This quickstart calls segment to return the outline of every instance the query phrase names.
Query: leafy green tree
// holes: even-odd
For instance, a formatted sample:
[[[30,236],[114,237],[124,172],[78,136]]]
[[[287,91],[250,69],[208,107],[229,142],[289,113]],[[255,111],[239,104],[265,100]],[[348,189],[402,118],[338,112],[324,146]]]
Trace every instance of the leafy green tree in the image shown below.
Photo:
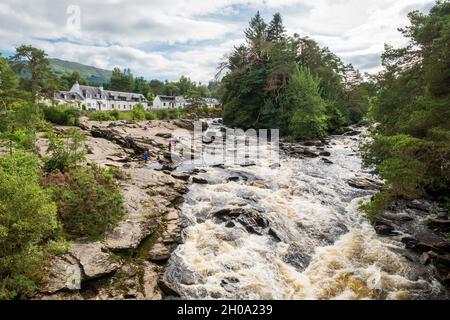
[[[300,67],[295,70],[291,77],[288,90],[285,98],[292,109],[289,122],[289,133],[292,138],[297,139],[309,139],[324,136],[326,132],[325,102],[320,95],[319,88],[320,81],[312,76],[307,68]]]
[[[375,166],[376,170],[387,182],[387,189],[364,209],[373,217],[394,200],[400,198],[428,197],[446,202],[450,193],[450,121],[450,76],[450,57],[449,53],[450,27],[450,3],[438,1],[427,15],[414,11],[409,14],[411,26],[400,30],[410,41],[406,47],[397,49],[387,45],[382,60],[385,70],[377,76],[379,93],[373,104],[370,115],[378,125],[372,135],[374,141],[365,147],[364,157],[366,164]]]
[[[109,86],[111,90],[117,91],[128,92],[133,92],[134,88],[134,78],[132,74],[131,73],[130,69],[126,69],[122,72],[119,68],[114,68],[112,72],[112,74]]]
[[[143,105],[139,103],[133,108],[132,112],[133,120],[136,120],[141,121],[146,119],[145,114],[145,110]]]

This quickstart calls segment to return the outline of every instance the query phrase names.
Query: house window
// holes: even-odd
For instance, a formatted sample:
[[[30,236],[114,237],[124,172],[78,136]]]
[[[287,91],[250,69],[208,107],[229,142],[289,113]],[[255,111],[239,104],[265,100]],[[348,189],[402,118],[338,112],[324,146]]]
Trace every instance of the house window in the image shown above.
[[[166,105],[166,103],[163,103],[164,108]]]

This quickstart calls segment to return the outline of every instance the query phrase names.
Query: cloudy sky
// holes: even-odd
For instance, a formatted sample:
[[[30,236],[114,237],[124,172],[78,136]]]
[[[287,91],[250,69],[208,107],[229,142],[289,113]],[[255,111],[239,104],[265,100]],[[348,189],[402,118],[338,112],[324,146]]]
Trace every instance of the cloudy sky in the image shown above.
[[[130,67],[134,74],[150,78],[175,80],[182,74],[190,76],[193,80],[206,82],[214,77],[218,63],[233,46],[243,41],[243,30],[258,9],[267,21],[277,11],[282,14],[288,32],[312,37],[339,55],[344,61],[352,63],[362,71],[372,72],[379,69],[379,57],[385,43],[401,45],[405,42],[396,29],[407,24],[406,14],[415,9],[428,12],[435,0],[146,0],[104,0],[98,1],[78,0],[0,0],[0,51],[5,55],[11,54],[18,45],[31,44],[45,50],[49,56],[110,69],[116,66],[121,68]],[[78,7],[81,15],[78,20]]]

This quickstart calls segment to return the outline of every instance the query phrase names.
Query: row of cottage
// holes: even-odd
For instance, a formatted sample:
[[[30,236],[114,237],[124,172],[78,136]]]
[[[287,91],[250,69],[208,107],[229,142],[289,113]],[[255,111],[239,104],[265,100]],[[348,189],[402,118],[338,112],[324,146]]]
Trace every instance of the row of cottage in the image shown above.
[[[215,98],[204,98],[199,101],[185,98],[181,96],[157,96],[151,104],[144,95],[134,93],[105,90],[101,87],[86,86],[75,83],[69,91],[60,91],[55,94],[54,98],[56,102],[68,104],[89,110],[105,111],[110,110],[130,111],[138,104],[142,104],[144,108],[150,110],[181,108],[189,107],[194,104],[201,104],[210,107],[216,107],[221,103]]]

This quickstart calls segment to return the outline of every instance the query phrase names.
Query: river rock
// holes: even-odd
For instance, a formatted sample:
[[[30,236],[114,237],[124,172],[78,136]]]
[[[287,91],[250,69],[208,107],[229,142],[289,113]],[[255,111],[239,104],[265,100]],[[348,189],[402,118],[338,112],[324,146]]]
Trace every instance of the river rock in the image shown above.
[[[435,229],[439,229],[443,231],[450,231],[450,220],[438,219],[432,218],[428,218],[427,223],[427,225],[431,228]]]
[[[241,224],[247,231],[247,232],[262,235],[264,230],[268,228],[270,224],[268,220],[262,216],[259,212],[250,209],[242,208],[225,208],[211,214],[222,221],[227,222],[231,220]]]
[[[189,180],[190,176],[188,173],[178,172],[172,172],[171,175],[173,177],[176,179],[181,180],[187,182]]]
[[[71,256],[67,254],[63,256],[56,256],[52,257],[45,270],[45,276],[44,281],[45,285],[40,289],[41,292],[46,293],[55,293],[61,290],[80,290],[81,288],[82,274],[80,266],[77,260]]]
[[[208,184],[208,181],[207,180],[203,178],[197,177],[194,176],[192,179],[193,183],[200,184]]]
[[[105,237],[104,243],[107,248],[114,251],[133,249],[136,249],[142,241],[154,232],[158,226],[158,222],[157,219],[150,219],[143,217],[142,218],[132,219],[119,223],[114,229],[106,234]]]
[[[319,155],[325,157],[330,157],[331,155],[331,153],[327,151],[323,151],[322,153],[321,151]]]
[[[368,190],[380,190],[384,187],[383,183],[380,182],[369,178],[360,177],[356,177],[349,180],[348,179],[348,184],[352,187],[359,189]]]
[[[284,258],[284,261],[289,264],[293,266],[298,270],[296,271],[302,272],[306,270],[306,269],[309,265],[311,261],[311,255],[306,253],[305,249],[296,244],[290,244],[289,247],[288,252]]]
[[[82,267],[85,275],[89,279],[97,278],[107,274],[109,274],[117,270],[122,265],[115,259],[113,259],[111,255],[106,252],[106,248],[99,242],[94,242],[92,243],[74,243],[72,247],[72,255],[78,260]]]
[[[426,212],[431,212],[433,209],[433,205],[429,202],[425,200],[421,200],[415,199],[417,200],[413,200],[406,203],[407,207],[418,210]]]
[[[303,145],[306,146],[310,147],[314,146],[319,147],[324,145],[324,143],[322,141],[318,140],[310,140],[312,141],[307,141],[303,142]]]
[[[320,159],[325,163],[328,164],[333,164],[333,162],[328,159],[324,158]]]

